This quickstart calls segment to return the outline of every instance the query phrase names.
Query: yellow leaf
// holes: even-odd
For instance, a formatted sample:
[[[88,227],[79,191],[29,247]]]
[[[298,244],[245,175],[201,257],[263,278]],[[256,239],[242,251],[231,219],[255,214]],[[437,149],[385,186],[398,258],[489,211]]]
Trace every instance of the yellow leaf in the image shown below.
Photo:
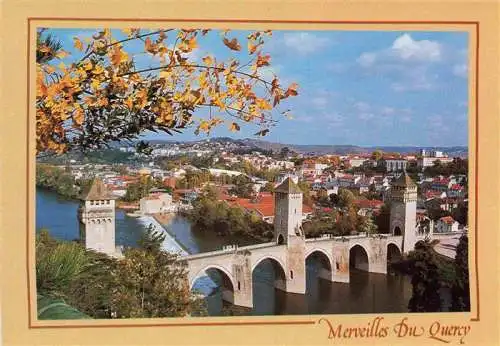
[[[58,66],[59,69],[61,70],[65,70],[66,66],[62,61]]]
[[[60,49],[62,50],[60,50],[56,53],[56,57],[60,59],[64,59],[65,57],[69,55],[69,53],[64,50]]]
[[[132,32],[132,29],[128,28],[129,29],[123,29],[122,31],[125,35],[130,36],[131,36]]]
[[[271,104],[268,103],[267,100],[259,98],[257,98],[256,101],[256,105],[262,110],[271,110],[272,108]]]
[[[91,85],[92,89],[96,90],[99,89],[100,85],[101,84],[99,80],[95,79],[92,79]]]
[[[79,108],[75,108],[75,110],[73,114],[73,119],[76,126],[81,126],[84,120],[84,113],[83,109]]]
[[[207,56],[203,58],[202,57],[202,61],[208,66],[209,66],[213,65],[213,61],[212,57],[208,56]]]
[[[171,74],[170,71],[166,70],[162,70],[159,74],[159,77],[164,79],[168,79],[169,78]]]
[[[197,48],[198,46],[197,42],[195,37],[193,37],[187,41],[187,45],[191,50]]]
[[[81,51],[83,51],[84,47],[83,49],[83,44],[79,38],[75,37],[73,38],[74,42],[74,47]]]

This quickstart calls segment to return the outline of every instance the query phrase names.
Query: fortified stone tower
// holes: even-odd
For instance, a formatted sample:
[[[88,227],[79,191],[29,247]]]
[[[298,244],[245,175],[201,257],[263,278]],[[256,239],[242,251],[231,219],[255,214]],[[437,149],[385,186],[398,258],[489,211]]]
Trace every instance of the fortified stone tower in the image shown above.
[[[82,225],[80,235],[81,240],[85,245],[87,249],[92,249],[110,255],[116,254],[115,241],[115,200],[107,190],[105,185],[101,180],[96,178],[93,182],[91,187],[87,195],[83,196],[79,210],[79,218]]]
[[[300,293],[305,293],[305,238],[302,228],[302,219],[303,215],[302,210],[303,198],[303,194],[299,187],[294,183],[289,176],[275,189],[275,209],[274,226],[275,240],[277,244],[285,244],[287,248],[287,260],[285,272],[286,278],[286,288],[287,292]]]
[[[391,184],[391,199],[390,222],[390,230],[393,235],[403,235],[402,253],[407,253],[415,248],[414,247],[417,240],[416,217],[417,186],[407,174],[405,170],[402,175]]]
[[[299,187],[288,177],[275,189],[275,212],[274,223],[275,241],[279,244],[287,244],[290,236],[303,236],[302,231],[302,214],[303,194]]]

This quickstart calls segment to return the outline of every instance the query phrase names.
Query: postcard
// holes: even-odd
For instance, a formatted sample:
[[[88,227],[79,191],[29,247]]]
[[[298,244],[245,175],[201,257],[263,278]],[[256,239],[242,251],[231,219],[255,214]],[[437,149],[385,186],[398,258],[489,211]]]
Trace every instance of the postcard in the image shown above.
[[[192,344],[498,344],[498,234],[498,73],[494,73],[498,57],[498,4],[419,3],[325,2],[312,0],[306,3],[205,2],[84,2],[28,1],[19,6],[11,0],[4,4],[2,167],[2,336],[4,344],[167,345]]]

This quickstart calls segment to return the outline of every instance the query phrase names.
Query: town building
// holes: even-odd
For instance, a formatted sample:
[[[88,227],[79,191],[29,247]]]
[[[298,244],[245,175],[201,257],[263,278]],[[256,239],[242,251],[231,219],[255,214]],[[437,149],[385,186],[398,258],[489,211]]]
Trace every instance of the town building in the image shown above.
[[[437,233],[447,233],[458,232],[459,230],[459,223],[456,221],[450,216],[446,216],[441,218],[436,222],[436,226],[435,231]]]
[[[172,203],[172,196],[167,193],[153,193],[146,197],[141,198],[139,203],[140,207],[140,213],[145,214],[152,214],[173,211],[174,207]]]

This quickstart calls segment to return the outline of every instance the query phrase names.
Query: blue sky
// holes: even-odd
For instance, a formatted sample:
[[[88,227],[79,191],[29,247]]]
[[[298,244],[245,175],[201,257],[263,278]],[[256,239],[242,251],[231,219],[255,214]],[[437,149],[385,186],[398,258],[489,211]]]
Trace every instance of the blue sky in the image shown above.
[[[281,118],[279,123],[262,139],[284,143],[303,144],[348,144],[369,146],[386,145],[444,146],[467,145],[468,63],[468,34],[463,32],[382,31],[273,31],[272,37],[266,39],[264,51],[271,54],[271,67],[263,73],[270,77],[275,72],[284,83],[298,82],[300,94],[283,104],[283,109],[290,109],[294,119]],[[204,39],[199,40],[200,47],[190,56],[194,61],[209,53],[224,59],[234,55],[222,44],[218,31],[213,31]],[[84,37],[97,31],[78,29],[50,29],[62,40],[64,48],[72,53],[72,60],[82,55],[73,49],[73,36]],[[258,128],[251,126],[242,126],[239,133],[230,133],[225,125],[212,132],[210,136],[252,137]],[[192,129],[176,136],[149,134],[145,138],[188,140],[207,137],[204,135],[195,136]],[[244,31],[232,31],[228,36],[239,38],[243,48],[235,57],[244,63],[249,59],[244,38],[249,32]],[[139,66],[157,66],[158,62],[144,54],[135,57]],[[125,46],[127,51],[143,52],[143,43],[132,42]]]

